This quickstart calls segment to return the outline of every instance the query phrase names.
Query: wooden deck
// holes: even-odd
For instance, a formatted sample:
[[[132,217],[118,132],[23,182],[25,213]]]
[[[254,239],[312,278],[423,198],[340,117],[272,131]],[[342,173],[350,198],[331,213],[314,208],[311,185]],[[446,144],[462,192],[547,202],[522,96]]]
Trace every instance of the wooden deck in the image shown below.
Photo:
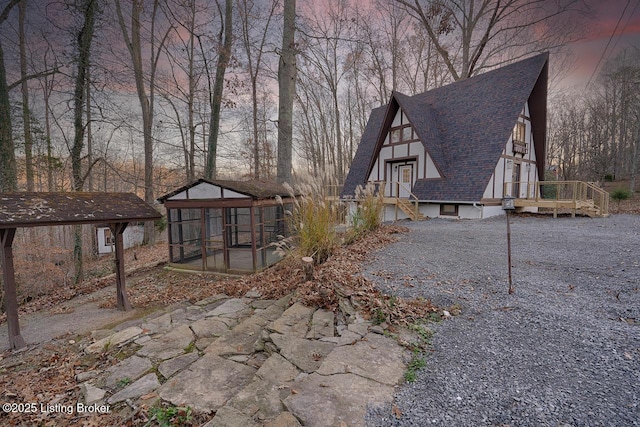
[[[594,184],[580,181],[546,181],[532,183],[505,183],[504,192],[508,195],[508,190],[514,184],[522,186],[527,197],[514,198],[514,206],[518,208],[535,207],[539,208],[552,209],[555,218],[559,212],[569,211],[574,218],[578,213],[592,217],[608,217],[609,194]]]

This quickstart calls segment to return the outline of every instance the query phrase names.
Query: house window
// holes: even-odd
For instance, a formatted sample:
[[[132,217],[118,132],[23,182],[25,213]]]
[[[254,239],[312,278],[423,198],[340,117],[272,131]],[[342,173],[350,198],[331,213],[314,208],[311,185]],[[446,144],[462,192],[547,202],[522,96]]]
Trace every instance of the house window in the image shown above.
[[[401,131],[398,127],[398,129],[392,129],[390,133],[391,138],[391,143],[397,143],[401,141]]]
[[[411,183],[412,181],[412,169],[410,168],[403,168],[402,171],[402,178],[401,182],[404,183]]]
[[[440,215],[443,216],[458,216],[458,205],[452,204],[441,204],[440,207]]]
[[[514,154],[523,154],[523,155],[527,153],[526,139],[525,134],[526,136],[526,127],[525,123],[517,122],[513,130],[512,140],[513,150]]]
[[[399,143],[407,142],[416,140],[417,138],[410,124],[406,124],[392,129],[390,131],[390,143],[394,144]]]

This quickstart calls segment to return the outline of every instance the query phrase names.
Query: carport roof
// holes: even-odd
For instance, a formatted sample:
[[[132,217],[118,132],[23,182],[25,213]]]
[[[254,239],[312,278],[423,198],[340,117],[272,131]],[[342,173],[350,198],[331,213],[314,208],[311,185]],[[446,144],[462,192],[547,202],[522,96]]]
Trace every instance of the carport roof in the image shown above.
[[[156,220],[161,218],[160,214],[153,208],[133,193],[75,192],[57,192],[53,193],[39,192],[14,192],[12,193],[0,193],[0,228],[12,228],[97,223],[115,223]]]

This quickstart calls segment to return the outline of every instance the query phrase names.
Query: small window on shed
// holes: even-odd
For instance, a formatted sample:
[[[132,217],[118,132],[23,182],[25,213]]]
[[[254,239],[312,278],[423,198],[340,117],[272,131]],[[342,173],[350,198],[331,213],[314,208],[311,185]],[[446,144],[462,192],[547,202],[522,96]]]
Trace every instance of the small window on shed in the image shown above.
[[[440,215],[445,216],[458,216],[458,205],[452,204],[441,204],[440,207]]]

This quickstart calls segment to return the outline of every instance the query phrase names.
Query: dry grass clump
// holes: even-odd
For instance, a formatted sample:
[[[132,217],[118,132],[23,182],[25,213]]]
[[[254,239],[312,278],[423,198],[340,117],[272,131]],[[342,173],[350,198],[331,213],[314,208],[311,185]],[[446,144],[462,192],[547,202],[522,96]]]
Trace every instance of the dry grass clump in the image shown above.
[[[295,189],[289,187],[290,195],[295,195],[293,209],[289,214],[288,223],[293,235],[286,244],[295,249],[294,253],[301,257],[313,257],[315,264],[321,264],[329,258],[339,243],[334,226],[340,222],[340,212],[337,205],[329,202],[326,197],[324,179],[302,179]]]

